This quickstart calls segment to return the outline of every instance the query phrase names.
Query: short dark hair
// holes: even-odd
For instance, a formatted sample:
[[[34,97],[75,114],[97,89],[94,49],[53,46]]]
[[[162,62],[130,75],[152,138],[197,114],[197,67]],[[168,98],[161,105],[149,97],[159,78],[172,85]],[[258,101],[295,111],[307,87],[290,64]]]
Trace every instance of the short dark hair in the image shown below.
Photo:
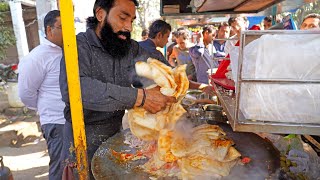
[[[144,29],[141,34],[141,36],[147,36],[149,33],[150,32],[146,29]]]
[[[228,28],[229,26],[229,24],[225,22],[221,22],[223,23],[220,23],[218,27],[218,31],[223,27],[227,26]]]
[[[213,26],[211,25],[207,25],[203,27],[202,33],[204,36],[205,32],[211,33],[216,31],[215,30]]]
[[[93,11],[94,16],[88,17],[87,20],[87,27],[90,28],[95,29],[97,27],[98,23],[98,21],[96,17],[96,10],[99,6],[100,7],[106,11],[108,13],[114,5],[116,0],[96,0],[94,4]],[[137,0],[130,0],[134,2],[135,6],[138,6],[139,4]]]
[[[169,31],[170,33],[171,29],[171,25],[166,22],[162,20],[157,20],[153,22],[149,27],[149,38],[154,39],[159,32],[163,35]]]
[[[55,24],[57,20],[57,19],[55,18],[60,17],[60,11],[58,10],[51,10],[53,11],[49,11],[46,15],[44,19],[44,23],[45,33],[47,36],[47,26],[54,27],[54,23]]]
[[[270,16],[266,16],[263,20],[267,22],[272,22],[272,17]]]
[[[234,21],[235,23],[236,17],[231,17],[228,19],[228,23],[230,27],[231,25]]]
[[[189,33],[188,30],[184,29],[182,30],[177,31],[177,33],[176,38],[183,37],[184,40],[189,39],[190,35],[189,37]]]
[[[306,19],[311,18],[315,18],[320,20],[320,15],[320,14],[314,13],[312,13],[304,17],[303,22],[302,20],[302,24]],[[320,21],[319,22],[319,27],[320,25]]]
[[[172,37],[173,36],[177,38],[178,34],[178,31],[173,31],[172,33]]]
[[[179,27],[177,30],[177,31],[186,30],[186,28],[184,27]]]

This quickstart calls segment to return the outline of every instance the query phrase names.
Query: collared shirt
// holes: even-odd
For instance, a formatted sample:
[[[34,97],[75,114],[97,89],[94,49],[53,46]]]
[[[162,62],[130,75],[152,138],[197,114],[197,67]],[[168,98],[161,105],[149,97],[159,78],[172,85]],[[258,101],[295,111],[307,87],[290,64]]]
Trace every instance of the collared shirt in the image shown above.
[[[18,71],[19,69],[19,77],[18,81],[19,95],[22,101],[28,108],[37,110],[40,117],[40,121],[41,125],[48,124],[64,124],[65,120],[63,112],[65,105],[62,100],[60,90],[59,83],[60,63],[62,56],[62,49],[58,46],[54,44],[46,39],[44,39],[43,43],[35,48],[26,56],[20,61]]]
[[[79,70],[84,116],[84,120],[86,124],[91,124],[95,125],[102,124],[107,124],[111,126],[116,121],[121,121],[125,109],[132,109],[135,103],[137,96],[137,89],[133,88],[130,86],[140,80],[135,73],[135,63],[138,61],[145,61],[150,55],[141,48],[136,41],[131,40],[131,47],[127,56],[121,59],[115,59],[105,50],[93,29],[88,29],[86,32],[77,34],[78,58]],[[61,63],[60,84],[63,101],[66,103],[65,116],[67,121],[71,121],[69,99],[65,62],[63,59]]]
[[[207,70],[210,68],[217,68],[219,64],[218,63],[217,61],[213,61],[213,58],[209,51],[210,50],[203,45],[205,44],[200,43],[199,44],[189,49],[189,53],[192,59],[192,61],[195,67],[197,79],[197,82],[201,83],[205,83],[208,84],[208,77]]]
[[[167,60],[164,56],[160,51],[156,49],[156,45],[154,43],[151,39],[148,39],[144,41],[140,41],[139,44],[142,48],[152,55],[153,55],[154,58],[159,60],[167,65],[169,65],[168,61]]]
[[[214,57],[225,57],[226,55],[225,50],[224,52],[226,42],[223,42],[221,45],[219,41],[213,41],[213,45],[215,49],[216,52],[214,53]]]

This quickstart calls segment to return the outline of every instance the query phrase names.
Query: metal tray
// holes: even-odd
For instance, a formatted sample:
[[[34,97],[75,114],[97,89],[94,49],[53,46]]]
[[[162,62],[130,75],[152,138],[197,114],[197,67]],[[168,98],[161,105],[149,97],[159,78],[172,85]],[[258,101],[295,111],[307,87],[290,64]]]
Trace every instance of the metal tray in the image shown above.
[[[236,149],[244,156],[249,157],[253,160],[248,165],[236,165],[231,171],[229,176],[221,178],[225,180],[238,180],[248,179],[253,180],[270,179],[271,177],[279,167],[279,159],[280,153],[273,147],[272,143],[253,133],[237,132],[233,132],[229,124],[217,123],[227,134],[227,136],[234,140]],[[123,180],[121,179],[140,180],[149,179],[150,175],[137,169],[137,166],[144,164],[147,160],[130,161],[130,162],[120,165],[110,153],[110,148],[118,152],[126,150],[130,150],[130,153],[135,153],[137,149],[128,147],[124,142],[125,135],[130,130],[126,130],[118,133],[102,144],[95,153],[92,162],[92,171],[95,179],[108,179]],[[168,177],[160,179],[178,179],[176,178]]]

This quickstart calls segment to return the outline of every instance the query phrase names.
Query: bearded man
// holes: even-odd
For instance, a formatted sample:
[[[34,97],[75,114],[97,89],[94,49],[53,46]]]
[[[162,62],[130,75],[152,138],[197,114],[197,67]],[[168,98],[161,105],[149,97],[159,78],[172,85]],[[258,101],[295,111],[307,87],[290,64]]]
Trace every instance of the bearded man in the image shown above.
[[[132,30],[132,23],[136,17],[135,12],[138,4],[136,0],[96,0],[93,10],[94,16],[87,19],[88,31],[77,34],[78,59],[84,117],[87,143],[87,150],[89,166],[95,152],[102,143],[110,137],[119,132],[121,128],[122,118],[126,109],[130,109],[134,107],[142,107],[152,113],[158,112],[165,107],[169,103],[175,102],[175,98],[162,95],[157,87],[150,89],[143,89],[133,88],[132,85],[138,84],[134,67],[136,62],[140,60],[145,61],[150,55],[145,51],[139,47],[138,43],[130,38],[130,33]],[[72,124],[66,75],[65,65],[65,61],[62,59],[61,64],[60,83],[62,98],[66,105],[64,112],[66,120],[64,131],[64,141],[62,158],[63,166],[65,166],[65,162],[74,162],[74,156],[70,156],[69,149],[73,143]],[[90,170],[90,179],[94,178]]]

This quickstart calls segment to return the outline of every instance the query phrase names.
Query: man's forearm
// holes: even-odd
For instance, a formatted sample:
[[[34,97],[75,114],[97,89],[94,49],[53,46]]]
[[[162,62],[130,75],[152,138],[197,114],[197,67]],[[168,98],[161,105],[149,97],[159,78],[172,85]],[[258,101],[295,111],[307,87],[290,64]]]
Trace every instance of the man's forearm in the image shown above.
[[[90,77],[81,77],[81,87],[82,97],[84,108],[97,111],[110,111],[123,110],[132,108],[136,104],[138,104],[137,99],[138,93],[138,89],[130,87],[124,87],[117,85],[109,83],[104,83],[100,81],[95,79],[91,79]],[[93,88],[87,88],[91,86]]]
[[[189,89],[196,89],[201,90],[206,87],[208,86],[208,84],[200,83],[190,80],[189,81]]]
[[[20,98],[23,103],[26,107],[30,109],[35,110],[37,109],[37,97],[31,96],[21,95],[20,93]]]

